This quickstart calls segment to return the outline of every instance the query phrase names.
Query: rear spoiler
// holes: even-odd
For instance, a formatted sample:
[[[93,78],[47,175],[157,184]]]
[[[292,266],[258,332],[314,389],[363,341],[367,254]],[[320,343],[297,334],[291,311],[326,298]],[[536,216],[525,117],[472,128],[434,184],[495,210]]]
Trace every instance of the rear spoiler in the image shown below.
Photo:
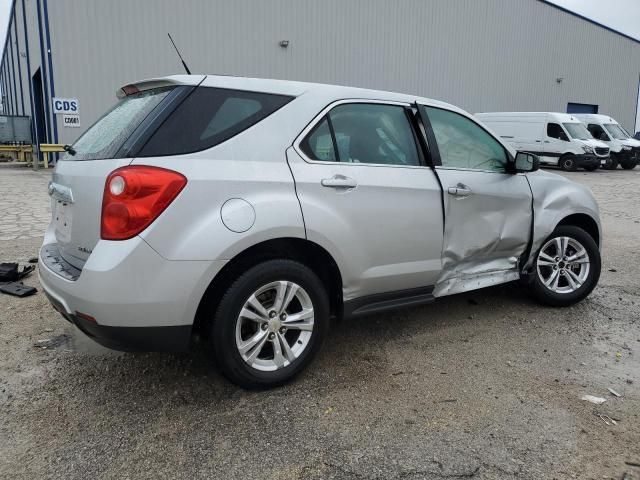
[[[133,94],[143,91],[167,86],[180,85],[197,86],[203,82],[207,75],[176,75],[174,76],[166,77],[162,78],[148,79],[126,85],[116,91],[116,96],[120,99]]]

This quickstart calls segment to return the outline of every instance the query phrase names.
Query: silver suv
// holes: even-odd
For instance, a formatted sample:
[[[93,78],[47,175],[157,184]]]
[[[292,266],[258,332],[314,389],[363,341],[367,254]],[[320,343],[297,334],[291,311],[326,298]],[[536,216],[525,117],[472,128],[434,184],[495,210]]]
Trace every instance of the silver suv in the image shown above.
[[[588,296],[600,275],[601,230],[597,205],[590,191],[557,175],[537,171],[537,156],[514,150],[466,112],[444,103],[410,95],[299,82],[213,76],[174,76],[127,85],[117,93],[121,100],[72,146],[56,166],[50,188],[53,216],[40,253],[40,281],[54,308],[91,338],[111,348],[127,350],[186,350],[194,333],[208,340],[221,371],[232,381],[246,388],[264,388],[288,381],[311,361],[326,335],[332,317],[339,319],[432,302],[435,298],[521,279],[544,304],[567,306]]]

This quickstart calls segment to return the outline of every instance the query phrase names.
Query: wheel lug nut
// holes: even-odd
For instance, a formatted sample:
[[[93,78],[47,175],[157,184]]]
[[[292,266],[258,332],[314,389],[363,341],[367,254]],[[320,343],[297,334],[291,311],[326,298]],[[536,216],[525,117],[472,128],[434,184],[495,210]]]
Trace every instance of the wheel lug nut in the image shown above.
[[[283,334],[286,332],[286,328],[285,327],[281,327],[279,331],[282,335]]]
[[[271,341],[272,340],[275,338],[275,334],[274,333],[270,333],[268,337]]]
[[[261,326],[262,330],[267,330],[268,326],[266,323],[263,323]]]
[[[286,313],[282,313],[280,316],[280,319],[284,321],[284,319],[285,321],[287,317]]]
[[[269,313],[269,317],[272,318],[273,318],[277,315],[275,311],[270,311]]]

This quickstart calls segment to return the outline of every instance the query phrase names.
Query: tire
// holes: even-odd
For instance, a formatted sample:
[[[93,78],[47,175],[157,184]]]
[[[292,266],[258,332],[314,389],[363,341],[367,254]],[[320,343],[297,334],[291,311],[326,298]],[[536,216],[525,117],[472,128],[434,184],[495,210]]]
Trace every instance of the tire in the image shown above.
[[[595,171],[599,168],[599,165],[596,164],[596,165],[585,167],[584,168],[585,170],[590,172]]]
[[[618,160],[612,157],[606,162],[606,163],[603,167],[604,169],[609,170],[613,170],[617,169],[619,163]]]
[[[638,161],[636,160],[624,160],[620,162],[621,167],[626,170],[630,170],[634,169],[637,165]]]
[[[220,301],[210,328],[210,339],[215,359],[222,373],[232,382],[245,389],[265,389],[281,385],[292,379],[308,365],[321,347],[329,326],[329,302],[325,287],[315,273],[303,264],[294,261],[281,259],[266,261],[251,268],[237,278],[226,291]],[[309,312],[310,307],[312,316],[300,322],[290,321],[296,313]],[[280,290],[285,300],[292,298],[281,310],[276,304]],[[255,340],[256,346],[240,353],[241,344],[249,345]],[[246,309],[252,295],[255,300]],[[283,340],[289,347],[289,351],[284,347]],[[282,355],[275,355],[278,348]],[[241,311],[247,313],[241,317]]]
[[[576,171],[577,169],[575,156],[570,154],[569,154],[562,156],[559,161],[559,165],[562,170],[567,171]]]
[[[593,238],[581,228],[573,226],[559,226],[554,231],[545,241],[536,254],[535,264],[530,287],[533,294],[541,303],[556,307],[564,307],[572,305],[586,298],[595,287],[599,279],[601,268],[600,252]],[[576,252],[581,252],[580,247],[584,249],[588,263],[581,262],[585,257],[578,257],[571,265],[570,269],[565,269],[566,265],[565,261],[556,262],[557,257],[556,243],[555,239],[570,239],[565,243],[561,243],[568,258],[572,258]],[[555,281],[554,272],[557,272],[558,281],[554,290]],[[549,286],[545,285],[544,281],[552,280]],[[569,274],[569,270],[574,274]],[[546,260],[550,257],[551,261]]]

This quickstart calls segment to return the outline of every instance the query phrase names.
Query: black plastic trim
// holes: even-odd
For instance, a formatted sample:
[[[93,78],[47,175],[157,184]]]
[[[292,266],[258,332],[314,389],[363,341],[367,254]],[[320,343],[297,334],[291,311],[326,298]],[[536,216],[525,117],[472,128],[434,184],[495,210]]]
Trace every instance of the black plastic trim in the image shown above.
[[[436,298],[432,295],[434,287],[429,286],[370,295],[350,300],[344,302],[344,318],[350,318],[409,307],[417,306],[433,302]]]
[[[78,327],[85,334],[101,345],[114,350],[132,352],[180,352],[188,350],[190,344],[192,325],[157,327],[123,327],[105,326],[86,320],[75,315],[63,315]]]

